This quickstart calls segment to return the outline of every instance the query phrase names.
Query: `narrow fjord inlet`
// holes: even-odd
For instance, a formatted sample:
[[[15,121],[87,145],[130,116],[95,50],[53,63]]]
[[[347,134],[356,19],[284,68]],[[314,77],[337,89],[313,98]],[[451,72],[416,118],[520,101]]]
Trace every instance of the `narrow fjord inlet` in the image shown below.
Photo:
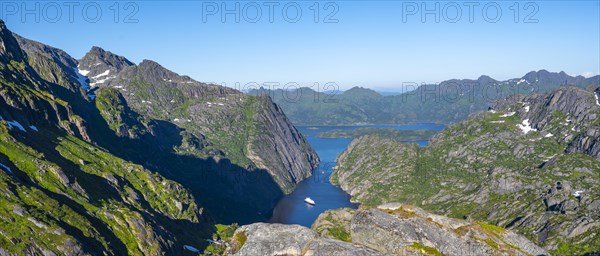
[[[297,224],[309,227],[319,215],[326,210],[345,207],[356,208],[356,205],[350,202],[350,196],[339,188],[332,185],[329,180],[335,161],[335,157],[349,144],[350,140],[345,138],[333,139],[322,139],[318,137],[317,132],[327,128],[298,127],[299,131],[304,135],[321,159],[321,163],[318,168],[313,171],[313,175],[309,178],[298,184],[295,190],[281,199],[275,207],[270,222],[288,224]],[[314,205],[307,204],[303,200],[308,197],[312,199],[317,203]]]
[[[330,177],[335,166],[337,156],[344,151],[344,150],[352,140],[351,138],[322,138],[322,134],[326,132],[343,130],[344,131],[355,131],[362,128],[379,129],[395,129],[401,131],[421,130],[438,131],[443,129],[444,125],[430,124],[416,124],[414,125],[403,125],[399,126],[389,125],[349,126],[299,126],[298,129],[306,138],[309,143],[315,150],[321,159],[321,163],[317,169],[313,171],[313,175],[309,178],[298,184],[296,188],[291,194],[287,195],[279,201],[274,210],[270,222],[288,224],[297,224],[310,227],[320,214],[327,210],[341,208],[356,208],[358,204],[350,202],[350,196],[340,188],[331,184]],[[422,146],[426,146],[427,140],[408,141],[407,143],[416,143]],[[307,204],[302,201],[307,197],[312,199],[317,203],[314,205]]]

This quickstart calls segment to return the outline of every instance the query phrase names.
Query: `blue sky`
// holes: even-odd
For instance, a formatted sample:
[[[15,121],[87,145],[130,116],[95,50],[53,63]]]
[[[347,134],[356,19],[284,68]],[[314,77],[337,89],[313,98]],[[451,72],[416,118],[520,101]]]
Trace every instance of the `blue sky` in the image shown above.
[[[452,78],[476,78],[484,73],[498,79],[519,77],[532,70],[564,71],[570,74],[597,75],[600,71],[600,1],[545,1],[533,2],[499,1],[488,5],[485,17],[483,9],[490,2],[481,2],[473,8],[472,23],[469,17],[469,7],[466,2],[420,1],[343,1],[331,2],[319,1],[319,22],[315,22],[315,1],[299,1],[287,6],[287,16],[282,15],[285,1],[274,7],[273,23],[269,22],[269,7],[264,2],[204,1],[135,1],[131,2],[99,1],[97,5],[88,5],[84,17],[84,2],[72,7],[72,16],[67,2],[19,1],[4,1],[0,2],[0,16],[11,30],[23,36],[63,49],[76,58],[80,58],[94,45],[124,56],[137,63],[144,59],[151,59],[180,74],[188,75],[200,81],[233,84],[276,82],[283,84],[294,82],[304,85],[334,82],[344,89],[354,86],[368,87],[380,90],[397,90],[403,82],[438,82]],[[230,13],[222,23],[222,6],[233,10],[238,2],[240,6],[240,23]],[[422,7],[434,10],[437,3],[440,7],[422,20]],[[250,23],[256,15],[256,6],[260,7],[262,15],[256,23]],[[338,23],[323,22],[337,7],[337,12],[330,20]],[[299,7],[302,13],[294,24],[295,9]],[[97,6],[103,13],[96,17]],[[496,8],[503,13],[496,17]],[[435,15],[439,15],[440,22],[436,22]],[[134,16],[127,16],[137,9]],[[462,15],[456,16],[458,8]]]

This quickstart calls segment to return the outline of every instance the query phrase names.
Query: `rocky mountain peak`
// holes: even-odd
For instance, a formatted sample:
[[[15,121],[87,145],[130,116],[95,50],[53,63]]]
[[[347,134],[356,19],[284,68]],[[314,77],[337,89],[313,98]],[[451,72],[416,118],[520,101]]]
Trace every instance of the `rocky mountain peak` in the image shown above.
[[[168,81],[173,79],[177,80],[181,80],[179,74],[169,70],[158,63],[154,61],[145,59],[139,64],[140,71],[147,77],[159,82],[166,80]]]
[[[100,55],[106,53],[106,51],[100,47],[96,46],[92,46],[92,47],[89,52],[89,54],[96,54]]]
[[[497,82],[497,81],[489,76],[485,75],[481,75],[477,80],[480,85],[489,85]]]
[[[480,80],[494,80],[493,78],[487,75],[482,75],[477,79]]]
[[[6,63],[10,61],[10,60],[19,61],[23,60],[23,53],[11,31],[6,28],[4,21],[0,20],[0,60]]]
[[[163,68],[165,68],[161,66],[161,65],[154,61],[153,60],[143,59],[141,63],[138,65],[141,66],[154,67]]]
[[[368,88],[360,87],[356,86],[342,93],[346,96],[362,98],[377,98],[382,97],[380,94],[373,90]]]
[[[537,71],[531,71],[529,72],[524,76],[521,78],[531,83],[535,83],[535,82],[539,81],[539,77],[547,77],[549,73],[548,71],[544,70],[541,70]]]
[[[114,68],[118,71],[122,70],[125,67],[134,65],[135,64],[124,57],[105,50],[97,46],[93,46],[89,52],[81,59],[79,64],[83,67],[93,65],[100,63],[105,64]]]
[[[81,74],[90,78],[90,87],[99,87],[107,84],[110,80],[114,79],[119,72],[125,68],[130,66],[134,66],[134,64],[123,56],[120,56],[96,46],[95,46],[78,62],[78,68]]]
[[[565,71],[555,72],[550,72],[546,70],[542,69],[538,71],[533,71],[529,72],[524,76],[522,78],[530,83],[545,84],[573,85],[577,84],[581,84],[586,78],[582,76],[575,76],[575,77],[568,75]]]
[[[152,60],[144,59],[139,65],[140,68],[157,71],[160,72],[167,71],[171,72],[158,63]],[[173,71],[172,73],[174,73]]]

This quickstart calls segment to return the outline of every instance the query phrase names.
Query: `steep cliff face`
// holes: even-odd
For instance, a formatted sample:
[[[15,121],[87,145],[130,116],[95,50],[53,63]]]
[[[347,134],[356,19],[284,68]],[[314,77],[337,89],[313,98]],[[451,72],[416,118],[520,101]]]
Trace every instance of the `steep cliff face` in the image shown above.
[[[0,102],[3,106],[0,110],[0,115],[9,120],[14,120],[26,126],[34,125],[37,121],[46,120],[53,126],[65,130],[69,133],[85,139],[89,138],[84,121],[72,107],[81,105],[84,101],[79,90],[69,78],[69,74],[63,72],[61,63],[52,62],[50,54],[57,59],[64,60],[57,56],[62,56],[60,52],[56,52],[54,48],[48,48],[50,53],[46,55],[40,54],[40,44],[20,38],[15,38],[14,34],[5,27],[4,23],[0,20],[0,66],[1,81],[3,86],[0,90]],[[47,75],[52,71],[57,71],[52,75]],[[21,50],[20,45],[28,47]],[[73,99],[72,105],[67,100]],[[66,62],[72,61],[67,59]]]
[[[352,196],[352,201],[376,205],[383,202],[388,202],[398,200],[396,197],[404,188],[402,182],[414,173],[410,172],[401,172],[397,170],[416,170],[419,146],[415,144],[402,144],[395,140],[385,140],[378,137],[369,135],[357,138],[351,142],[344,152],[337,157],[336,162],[344,164],[342,169],[333,173],[331,179],[333,184],[340,185],[342,189]],[[369,155],[360,156],[354,152],[363,152]]]
[[[449,218],[429,213],[417,207],[398,204],[389,204],[374,208],[368,208],[356,210],[341,209],[324,212],[313,225],[313,230],[295,225],[268,224],[258,223],[240,227],[226,243],[229,251],[233,255],[378,255],[447,255],[451,256],[474,255],[548,255],[548,253],[525,238],[511,231],[492,225]],[[341,239],[334,234],[347,233],[347,239]],[[339,226],[332,223],[345,223]]]
[[[12,34],[7,28],[4,21],[0,20],[0,57],[3,63],[8,63],[11,59],[18,62],[24,59],[23,52],[20,48],[17,41]]]
[[[553,123],[555,116],[560,113],[569,117],[564,126],[572,125],[570,131],[561,131],[564,136],[557,138],[560,142],[568,143],[567,152],[577,152],[587,154],[600,161],[600,145],[596,142],[600,134],[598,131],[598,118],[600,102],[598,101],[599,89],[592,87],[591,91],[563,88],[554,91],[553,93],[542,96],[531,96],[516,100],[528,103],[528,111],[524,113],[524,117],[529,120],[531,127],[538,130],[549,130],[556,129]],[[506,100],[495,103],[492,107],[494,109],[510,109],[514,104],[513,100]]]
[[[257,124],[254,129],[256,131],[250,135],[246,156],[256,164],[258,168],[266,169],[275,179],[285,192],[291,192],[296,184],[311,175],[311,170],[319,163],[319,158],[305,139],[287,118],[280,108],[267,97],[262,97],[257,99],[256,105],[258,106],[252,116],[253,122]]]
[[[412,203],[438,213],[460,218],[480,220],[514,230],[526,236],[552,253],[574,255],[597,251],[600,241],[596,235],[600,227],[600,195],[596,192],[600,186],[600,163],[597,152],[599,103],[595,89],[587,90],[574,87],[562,87],[548,93],[513,97],[495,103],[488,112],[476,114],[465,121],[449,127],[434,137],[426,148],[420,149],[413,146],[373,137],[365,137],[355,140],[338,159],[338,168],[332,176],[332,181],[337,181],[352,194],[356,201],[368,204],[377,204],[396,201]],[[393,158],[396,153],[407,157]]]

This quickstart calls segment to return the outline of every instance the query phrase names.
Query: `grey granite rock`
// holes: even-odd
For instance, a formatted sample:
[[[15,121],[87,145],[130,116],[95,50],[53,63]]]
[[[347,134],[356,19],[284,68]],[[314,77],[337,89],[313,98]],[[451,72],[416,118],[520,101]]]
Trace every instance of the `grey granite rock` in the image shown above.
[[[316,232],[297,225],[289,225],[257,223],[241,227],[236,231],[234,236],[243,234],[247,239],[238,251],[230,251],[236,255],[433,255],[548,255],[546,251],[515,232],[485,224],[455,219],[429,213],[416,207],[395,203],[381,206],[380,209],[370,208],[353,211],[346,209],[331,210],[322,214],[312,227],[324,235],[320,237]],[[343,223],[348,216],[352,219],[349,229],[353,241],[349,242],[337,240],[322,231],[332,227],[332,223]]]

